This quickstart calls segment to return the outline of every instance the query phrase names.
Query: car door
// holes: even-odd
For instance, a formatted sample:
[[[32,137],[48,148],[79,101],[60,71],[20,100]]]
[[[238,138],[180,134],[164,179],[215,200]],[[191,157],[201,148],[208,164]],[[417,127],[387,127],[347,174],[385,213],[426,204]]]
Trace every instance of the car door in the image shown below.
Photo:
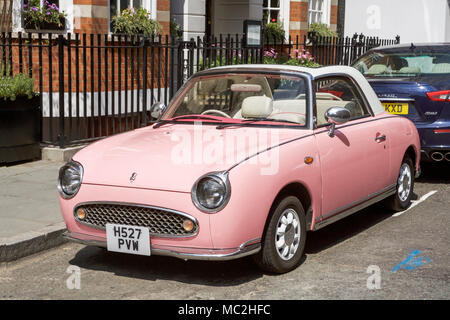
[[[343,212],[369,199],[371,195],[383,189],[389,182],[389,140],[383,127],[382,120],[373,116],[361,91],[354,80],[347,76],[321,78],[315,82],[316,89],[315,96],[315,113],[317,126],[314,132],[320,157],[322,177],[322,221]],[[324,114],[332,106],[344,107],[350,111],[351,117],[347,123],[336,125],[335,134],[332,138],[328,135],[329,129]]]

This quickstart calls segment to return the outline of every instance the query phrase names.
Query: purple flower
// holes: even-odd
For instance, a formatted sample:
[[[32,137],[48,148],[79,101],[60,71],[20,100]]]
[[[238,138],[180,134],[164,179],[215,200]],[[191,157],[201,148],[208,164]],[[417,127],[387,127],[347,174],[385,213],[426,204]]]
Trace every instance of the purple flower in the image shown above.
[[[38,8],[32,6],[31,9],[31,10],[36,12],[37,10],[38,12]]]
[[[24,3],[23,8],[27,8],[27,4],[25,4]]]
[[[46,15],[50,15],[51,14],[48,10],[48,12],[46,12]]]

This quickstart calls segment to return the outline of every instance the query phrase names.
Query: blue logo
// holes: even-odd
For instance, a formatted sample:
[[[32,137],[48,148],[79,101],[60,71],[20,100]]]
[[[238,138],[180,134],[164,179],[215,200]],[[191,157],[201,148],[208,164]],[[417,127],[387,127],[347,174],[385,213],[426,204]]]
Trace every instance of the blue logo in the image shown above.
[[[430,259],[424,256],[420,256],[421,251],[417,250],[415,250],[410,253],[408,257],[395,267],[392,269],[391,273],[398,271],[399,269],[412,270],[426,263],[431,261]]]

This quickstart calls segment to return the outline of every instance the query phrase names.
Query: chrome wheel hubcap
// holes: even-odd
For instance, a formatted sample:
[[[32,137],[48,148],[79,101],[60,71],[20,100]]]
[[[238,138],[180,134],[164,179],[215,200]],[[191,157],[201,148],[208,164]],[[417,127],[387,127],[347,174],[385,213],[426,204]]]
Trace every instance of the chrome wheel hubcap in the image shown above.
[[[294,256],[297,251],[299,245],[300,237],[300,224],[298,215],[296,211],[291,208],[287,208],[281,215],[277,223],[277,227],[275,237],[275,243],[278,255],[284,260],[289,260]]]
[[[398,195],[401,201],[406,201],[410,193],[412,180],[411,170],[409,166],[405,163],[404,163],[401,168],[398,180]]]

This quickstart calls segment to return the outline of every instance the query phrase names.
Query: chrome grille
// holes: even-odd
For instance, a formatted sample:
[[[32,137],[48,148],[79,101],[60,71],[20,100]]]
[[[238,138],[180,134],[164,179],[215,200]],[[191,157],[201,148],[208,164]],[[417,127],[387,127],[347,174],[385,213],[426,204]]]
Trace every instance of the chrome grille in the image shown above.
[[[198,229],[197,221],[193,218],[185,214],[167,209],[149,206],[130,204],[102,203],[91,203],[87,204],[82,204],[76,207],[74,212],[76,220],[80,223],[102,229],[105,229],[107,223],[129,225],[135,226],[148,227],[151,235],[162,236],[172,236],[176,237],[191,236],[196,234]],[[183,221],[188,219],[194,222],[194,228],[190,231],[186,231],[183,227]],[[77,219],[76,211],[81,208],[87,213],[85,219],[81,220]]]

